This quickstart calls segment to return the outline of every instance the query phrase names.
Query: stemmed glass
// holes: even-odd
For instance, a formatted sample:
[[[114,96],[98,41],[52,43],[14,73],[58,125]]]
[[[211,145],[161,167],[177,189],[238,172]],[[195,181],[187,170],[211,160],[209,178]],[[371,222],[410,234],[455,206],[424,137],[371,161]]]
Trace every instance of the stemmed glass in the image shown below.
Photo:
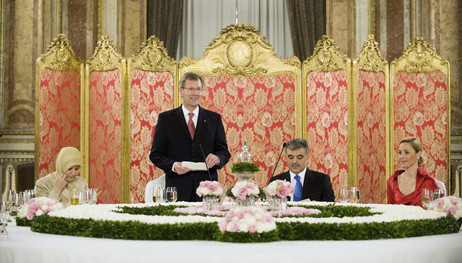
[[[88,190],[87,188],[86,195],[87,203],[90,204],[95,204],[97,201],[97,189],[93,188],[89,188]]]
[[[165,196],[166,194],[164,189],[160,186],[155,186],[153,192],[153,202],[158,203],[163,203],[165,200]]]
[[[359,187],[351,187],[349,193],[349,198],[351,203],[358,203],[360,198],[360,196]]]
[[[6,204],[10,206],[10,210],[14,207],[15,201],[15,190],[8,190],[7,196],[7,200]]]
[[[433,200],[434,195],[432,190],[427,188],[423,188],[425,189],[422,189],[421,198],[422,205],[424,209],[427,209],[429,205]]]
[[[15,207],[17,211],[24,205],[25,198],[23,197],[25,197],[25,193],[23,192],[19,192],[21,193],[16,194],[14,200],[14,207]]]
[[[433,200],[437,200],[436,199],[446,196],[444,194],[444,191],[441,189],[436,189],[434,190],[433,191]]]
[[[177,200],[177,191],[176,187],[168,187],[167,186],[166,191],[167,202],[176,202]]]

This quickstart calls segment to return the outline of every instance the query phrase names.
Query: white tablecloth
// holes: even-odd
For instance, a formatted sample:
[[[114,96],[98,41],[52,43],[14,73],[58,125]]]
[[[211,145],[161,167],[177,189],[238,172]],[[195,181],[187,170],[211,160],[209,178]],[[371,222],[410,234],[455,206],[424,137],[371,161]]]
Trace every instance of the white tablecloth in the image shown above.
[[[0,240],[0,263],[19,262],[37,262],[56,263],[69,262],[83,263],[92,262],[127,262],[131,263],[140,262],[171,262],[188,263],[193,262],[204,263],[211,262],[218,263],[232,262],[241,263],[252,262],[277,263],[304,262],[335,262],[339,263],[352,262],[374,262],[462,262],[462,233],[412,238],[359,241],[288,241],[264,243],[230,243],[207,241],[140,241],[105,239],[79,237],[44,234],[32,232],[29,227],[20,227],[8,225],[9,238]]]

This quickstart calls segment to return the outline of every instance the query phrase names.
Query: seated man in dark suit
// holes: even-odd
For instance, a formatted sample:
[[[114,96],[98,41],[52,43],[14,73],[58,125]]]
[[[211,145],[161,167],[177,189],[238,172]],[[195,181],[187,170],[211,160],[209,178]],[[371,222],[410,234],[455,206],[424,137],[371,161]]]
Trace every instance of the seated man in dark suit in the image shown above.
[[[334,202],[335,197],[330,178],[327,174],[322,173],[310,170],[306,167],[306,163],[308,156],[309,149],[306,139],[298,138],[288,142],[285,151],[287,164],[289,168],[289,171],[270,178],[269,182],[276,180],[283,180],[291,182],[295,189],[294,194],[290,199],[294,201],[299,201],[307,199],[314,201],[323,201]]]

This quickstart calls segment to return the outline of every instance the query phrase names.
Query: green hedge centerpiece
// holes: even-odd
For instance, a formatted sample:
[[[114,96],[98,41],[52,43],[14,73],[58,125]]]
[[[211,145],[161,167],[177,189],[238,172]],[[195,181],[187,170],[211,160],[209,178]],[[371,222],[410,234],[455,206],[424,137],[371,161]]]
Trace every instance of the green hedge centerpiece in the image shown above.
[[[256,174],[260,170],[258,165],[252,162],[237,162],[239,163],[234,163],[231,170],[239,180],[251,180]]]

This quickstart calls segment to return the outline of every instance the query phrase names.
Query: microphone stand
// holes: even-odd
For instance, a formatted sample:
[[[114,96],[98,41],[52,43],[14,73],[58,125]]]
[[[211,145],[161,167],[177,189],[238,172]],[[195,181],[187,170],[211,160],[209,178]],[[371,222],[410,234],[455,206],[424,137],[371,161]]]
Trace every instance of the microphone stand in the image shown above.
[[[287,145],[287,144],[285,141],[283,144],[283,147],[281,151],[275,166],[271,176],[270,178],[273,177],[279,161],[284,150]]]
[[[202,148],[201,143],[198,143],[203,157],[207,170],[210,182],[211,181],[212,181],[211,175],[209,169],[209,168],[206,163],[206,160],[204,152]]]

